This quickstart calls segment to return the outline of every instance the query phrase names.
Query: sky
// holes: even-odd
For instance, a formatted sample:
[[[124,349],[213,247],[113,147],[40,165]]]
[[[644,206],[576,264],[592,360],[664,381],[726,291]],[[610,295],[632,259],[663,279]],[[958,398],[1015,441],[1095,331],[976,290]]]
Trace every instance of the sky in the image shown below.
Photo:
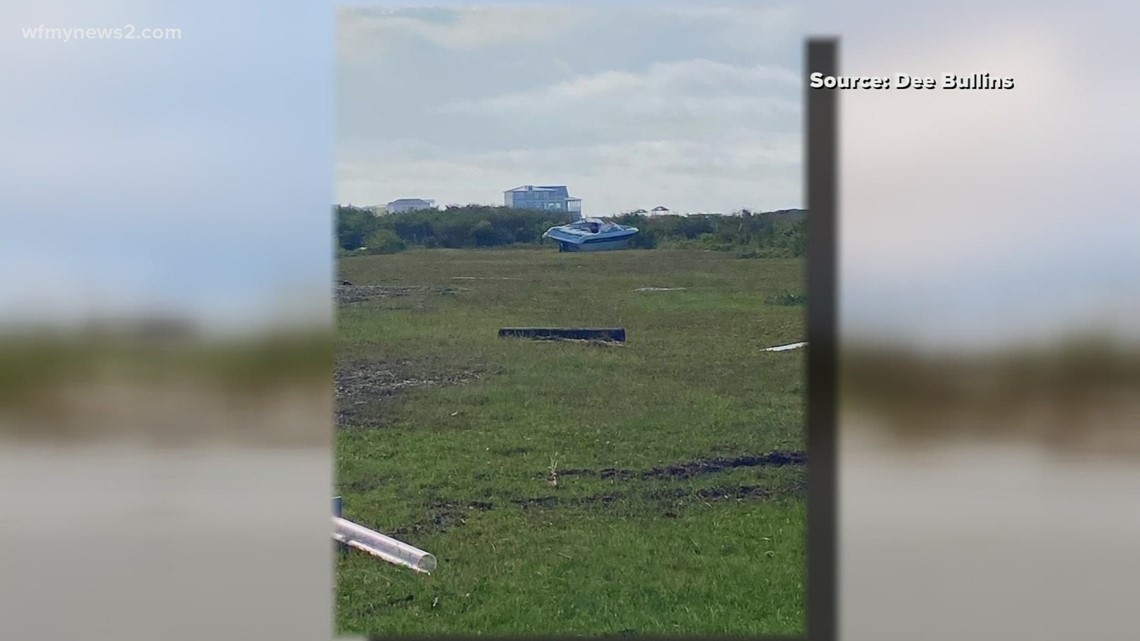
[[[401,198],[431,198],[438,205],[475,203],[503,204],[503,191],[525,184],[566,184],[588,214],[603,215],[662,205],[679,212],[728,212],[744,208],[767,210],[802,207],[802,2],[762,2],[744,6],[591,4],[394,8],[382,5],[340,7],[337,18],[337,73],[336,196],[338,203],[370,206]]]
[[[841,35],[841,70],[853,74],[986,72],[1016,76],[1014,91],[946,93],[844,92],[840,97],[840,325],[844,332],[953,345],[1012,342],[1059,332],[1106,326],[1137,336],[1140,313],[1140,196],[1134,168],[1140,164],[1140,90],[1127,81],[1140,54],[1127,7],[1098,12],[1058,1],[996,6],[977,0],[957,2],[950,20],[945,6],[890,0],[868,2],[750,3],[742,8],[640,6],[631,2],[515,5],[472,12],[449,9],[392,11],[392,3],[374,2],[353,8],[312,2],[131,0],[20,2],[0,4],[0,78],[9,88],[0,110],[0,322],[54,322],[159,309],[218,324],[276,322],[295,313],[331,319],[332,229],[329,208],[335,201],[369,205],[407,196],[439,201],[501,203],[501,191],[526,183],[567,184],[589,212],[635,208],[777,208],[801,206],[801,87],[787,76],[801,67],[803,33]],[[53,42],[21,39],[20,26],[104,27],[125,24],[182,28],[180,40]]]
[[[211,328],[255,327],[289,318],[306,324],[331,319],[331,221],[333,160],[332,9],[317,3],[286,7],[268,0],[246,2],[146,0],[19,2],[0,7],[0,77],[10,89],[0,103],[0,280],[0,320],[6,325],[74,325],[95,316],[182,315]],[[163,40],[35,40],[22,37],[22,27],[111,28],[130,24],[142,28],[178,28],[182,38]]]
[[[840,94],[840,325],[850,337],[868,336],[934,348],[945,346],[991,349],[1018,342],[1045,342],[1066,334],[1103,331],[1131,341],[1140,334],[1140,216],[1136,215],[1140,153],[1140,87],[1122,79],[1134,75],[1140,45],[1131,31],[1140,10],[1131,7],[1111,15],[1057,0],[996,6],[981,0],[955,2],[950,20],[947,5],[884,0],[855,4],[832,0],[814,0],[807,8],[810,33],[841,33],[841,72],[845,75],[980,73],[1016,78],[1010,91],[847,91]]]

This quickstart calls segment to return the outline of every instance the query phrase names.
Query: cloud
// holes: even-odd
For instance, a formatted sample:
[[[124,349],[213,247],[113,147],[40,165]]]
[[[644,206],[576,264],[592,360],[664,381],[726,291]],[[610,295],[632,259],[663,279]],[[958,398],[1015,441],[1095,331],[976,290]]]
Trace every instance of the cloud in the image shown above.
[[[502,7],[467,7],[451,9],[436,9],[426,14],[422,9],[385,9],[370,7],[342,8],[338,14],[338,47],[343,57],[353,60],[366,60],[409,40],[423,40],[448,50],[467,51],[510,43],[541,41],[574,28],[594,12],[590,9],[546,6],[506,6]]]
[[[851,270],[889,270],[901,256],[934,269],[988,266],[1014,248],[1004,246],[1012,234],[1052,234],[1050,227],[1066,214],[1039,197],[1048,189],[1040,178],[1057,168],[1057,159],[1040,153],[1041,147],[1056,145],[1059,102],[1063,84],[1056,67],[1061,52],[1046,32],[1004,24],[1002,39],[947,40],[928,33],[924,52],[904,57],[883,54],[854,60],[844,75],[892,75],[897,72],[940,78],[944,72],[967,74],[975,72],[1014,77],[1018,83],[1011,91],[905,90],[844,92],[841,139],[844,159],[845,238]],[[919,233],[930,241],[923,243],[912,242]],[[858,224],[862,218],[874,219],[875,225]]]
[[[745,67],[703,59],[656,63],[643,73],[615,70],[575,78],[546,87],[478,100],[459,100],[440,108],[441,113],[471,113],[494,117],[513,118],[525,113],[530,117],[539,118],[578,113],[584,108],[599,116],[610,114],[614,118],[674,117],[682,113],[712,121],[718,117],[753,118],[773,113],[798,114],[801,103],[794,99],[801,81],[799,75],[787,69],[764,65]]]
[[[275,288],[327,283],[331,272],[328,213],[330,161],[331,101],[318,88],[330,86],[332,20],[323,21],[321,8],[266,11],[267,3],[229,7],[223,16],[197,5],[114,0],[97,8],[71,2],[33,8],[25,3],[0,9],[12,30],[0,43],[0,67],[14,89],[0,107],[5,127],[0,169],[5,178],[0,200],[4,230],[0,242],[0,306],[27,320],[80,317],[102,310],[169,308],[219,320],[257,312],[276,297]],[[182,29],[182,39],[158,41],[88,40],[66,42],[21,38],[19,27],[107,28],[126,26]]]
[[[672,8],[667,11],[686,23],[696,37],[747,52],[768,52],[775,51],[786,55],[788,51],[789,34],[803,34],[803,9],[797,2],[767,6],[725,4],[714,6],[689,5]],[[795,38],[796,44],[800,45],[799,39]]]
[[[791,131],[798,137],[802,115],[798,75],[786,69],[765,65],[743,66],[702,59],[694,59],[654,64],[642,72],[610,70],[530,89],[481,99],[459,99],[437,109],[440,120],[459,120],[483,132],[484,147],[500,148],[532,144],[554,147],[596,146],[674,141],[693,147],[721,147],[723,154],[733,153],[747,156],[746,145],[761,143],[761,133],[784,138]]]
[[[1140,260],[1125,239],[1140,237],[1140,222],[1132,214],[1136,135],[1128,110],[1140,97],[1136,88],[1116,81],[1091,62],[1091,32],[1076,36],[1071,28],[1080,17],[1050,13],[1029,21],[1020,16],[987,16],[983,30],[948,25],[907,38],[883,40],[885,24],[845,33],[845,46],[843,75],[982,73],[1016,78],[1013,91],[848,91],[841,93],[841,267],[844,316],[851,329],[897,331],[946,340],[990,334],[1002,339],[1089,323],[1108,314],[1120,299],[1136,296]],[[891,20],[890,29],[900,29],[916,15]]]
[[[501,191],[520,184],[549,182],[569,185],[588,210],[603,213],[659,204],[694,211],[795,207],[802,203],[802,77],[797,65],[803,45],[796,30],[784,28],[796,20],[798,5],[780,4],[758,11],[749,7],[629,7],[491,8],[478,11],[439,11],[429,14],[369,10],[341,15],[337,201],[371,205],[402,197],[434,198],[437,202],[501,202]],[[466,28],[478,24],[494,24],[473,40]]]

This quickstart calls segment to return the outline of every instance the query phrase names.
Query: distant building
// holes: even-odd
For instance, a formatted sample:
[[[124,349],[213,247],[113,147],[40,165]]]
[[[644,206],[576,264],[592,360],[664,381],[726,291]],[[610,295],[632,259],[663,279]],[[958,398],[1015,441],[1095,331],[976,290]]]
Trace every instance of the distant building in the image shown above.
[[[670,215],[671,213],[669,209],[663,206],[657,206],[651,210],[651,215],[658,216]]]
[[[532,185],[525,185],[504,192],[504,203],[506,207],[513,208],[564,212],[573,213],[581,216],[581,199],[570,197],[566,186]]]
[[[418,210],[427,209],[435,209],[434,200],[429,200],[409,198],[398,199],[388,203],[385,210],[389,213],[401,213]]]

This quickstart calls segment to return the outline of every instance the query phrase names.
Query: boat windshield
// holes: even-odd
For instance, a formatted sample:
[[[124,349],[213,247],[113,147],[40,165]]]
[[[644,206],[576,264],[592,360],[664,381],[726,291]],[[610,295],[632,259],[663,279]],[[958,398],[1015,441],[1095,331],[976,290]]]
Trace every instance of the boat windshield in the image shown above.
[[[622,227],[612,222],[599,219],[590,218],[579,220],[564,226],[563,229],[572,229],[591,234],[595,234],[622,230]]]

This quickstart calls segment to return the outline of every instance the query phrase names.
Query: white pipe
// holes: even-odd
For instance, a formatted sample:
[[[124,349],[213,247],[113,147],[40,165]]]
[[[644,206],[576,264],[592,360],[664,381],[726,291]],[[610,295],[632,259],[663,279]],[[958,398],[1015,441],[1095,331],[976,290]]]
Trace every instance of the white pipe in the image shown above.
[[[799,342],[786,345],[774,347],[766,348],[762,351],[768,351],[773,352],[790,350],[795,349],[806,346],[808,344],[805,342]]]
[[[391,563],[429,574],[436,568],[437,559],[429,553],[360,525],[337,516],[333,516],[333,538],[339,542],[371,554]]]

